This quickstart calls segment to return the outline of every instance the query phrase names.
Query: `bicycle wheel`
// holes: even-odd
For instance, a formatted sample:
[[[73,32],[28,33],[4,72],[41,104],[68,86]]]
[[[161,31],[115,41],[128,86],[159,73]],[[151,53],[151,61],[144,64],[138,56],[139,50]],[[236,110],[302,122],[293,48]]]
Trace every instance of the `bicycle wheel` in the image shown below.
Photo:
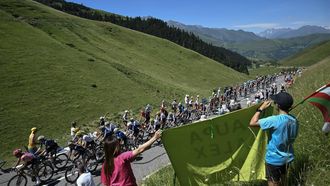
[[[87,159],[86,163],[87,167],[86,165],[88,171],[91,172],[93,172],[97,169],[98,163],[96,160],[95,155],[91,155],[93,156],[89,156]]]
[[[9,181],[7,185],[8,186],[26,186],[27,184],[27,179],[25,175],[18,174],[18,175],[13,176]]]
[[[68,183],[74,184],[77,180],[79,176],[78,167],[78,163],[73,162],[75,163],[74,164],[68,167],[67,168],[65,172],[65,178]]]
[[[57,169],[61,169],[67,166],[68,162],[68,157],[67,155],[63,153],[64,154],[59,154],[55,155],[53,163],[54,165]]]
[[[97,148],[95,152],[97,162],[98,161],[103,161],[104,157],[104,151],[102,146],[100,146],[98,147]]]
[[[40,181],[44,182],[48,181],[53,177],[54,171],[53,167],[47,164],[41,164],[37,174],[40,180]]]

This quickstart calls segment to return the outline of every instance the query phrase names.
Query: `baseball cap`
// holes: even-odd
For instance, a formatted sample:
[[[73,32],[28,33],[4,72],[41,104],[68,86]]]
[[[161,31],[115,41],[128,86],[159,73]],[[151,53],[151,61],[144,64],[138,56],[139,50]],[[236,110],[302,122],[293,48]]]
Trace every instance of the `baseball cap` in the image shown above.
[[[273,95],[270,96],[271,99],[278,105],[280,109],[287,111],[290,109],[293,104],[293,99],[291,95],[289,93],[285,92],[280,92],[280,93]]]

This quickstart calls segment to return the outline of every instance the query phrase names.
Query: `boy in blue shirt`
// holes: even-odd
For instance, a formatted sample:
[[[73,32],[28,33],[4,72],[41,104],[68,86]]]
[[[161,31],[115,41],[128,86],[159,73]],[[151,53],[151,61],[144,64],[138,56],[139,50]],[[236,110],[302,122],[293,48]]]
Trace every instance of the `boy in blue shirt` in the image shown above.
[[[293,103],[293,99],[291,95],[285,92],[281,92],[277,94],[270,97],[274,102],[277,106],[276,108],[279,114],[275,116],[271,116],[263,119],[259,119],[260,115],[265,109],[271,105],[272,101],[265,101],[257,110],[255,114],[251,119],[250,123],[250,127],[259,127],[263,130],[269,132],[268,138],[268,143],[265,157],[266,167],[266,177],[268,181],[268,186],[285,185],[285,177],[288,166],[293,160],[294,158],[293,146],[292,145],[298,133],[298,122],[294,116],[289,115],[289,111]]]

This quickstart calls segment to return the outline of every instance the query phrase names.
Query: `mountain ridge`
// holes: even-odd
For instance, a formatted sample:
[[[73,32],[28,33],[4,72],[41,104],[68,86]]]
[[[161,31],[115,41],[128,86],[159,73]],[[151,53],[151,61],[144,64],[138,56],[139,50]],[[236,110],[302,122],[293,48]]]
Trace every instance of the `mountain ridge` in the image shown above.
[[[170,20],[166,22],[171,26],[179,28],[188,30],[198,34],[200,36],[205,38],[206,37],[210,37],[214,38],[219,39],[225,42],[242,42],[254,40],[260,40],[264,39],[251,32],[249,32],[242,30],[235,30],[224,28],[212,28],[206,27],[199,25],[186,25],[176,21]]]
[[[305,25],[296,29],[288,28],[282,28],[276,29],[277,28],[269,29],[259,33],[258,35],[269,39],[283,39],[296,37],[305,36],[313,34],[319,34],[330,33],[330,30],[325,28],[321,26],[311,25]]]
[[[253,60],[260,61],[276,61],[281,60],[295,54],[303,49],[314,45],[327,40],[330,40],[330,34],[325,33],[315,34],[290,38],[278,39],[269,39],[260,37],[253,33],[251,33],[241,30],[233,30],[231,31],[237,35],[230,34],[226,34],[229,32],[228,29],[224,29],[210,28],[198,26],[190,25],[186,25],[182,23],[171,21],[170,23],[172,26],[179,27],[187,31],[194,33],[198,36],[205,41],[213,44],[217,46],[221,46],[227,48],[240,54]],[[281,31],[286,32],[292,29],[288,28]],[[234,38],[232,39],[224,38],[229,36]],[[248,37],[250,33],[254,37]],[[239,36],[243,37],[245,39],[241,39]],[[209,30],[212,30],[211,35]]]

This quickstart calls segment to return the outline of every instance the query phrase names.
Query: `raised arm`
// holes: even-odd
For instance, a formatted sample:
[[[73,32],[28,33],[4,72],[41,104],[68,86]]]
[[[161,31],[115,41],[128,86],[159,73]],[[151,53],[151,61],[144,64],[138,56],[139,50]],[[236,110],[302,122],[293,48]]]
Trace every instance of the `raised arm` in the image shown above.
[[[258,121],[260,117],[261,112],[262,112],[271,105],[272,101],[265,101],[259,108],[252,118],[251,119],[249,125],[251,127],[258,127],[260,126],[258,122]]]
[[[136,155],[140,154],[149,148],[155,141],[161,137],[161,130],[157,130],[159,131],[156,131],[154,135],[150,140],[143,144],[138,147],[137,149],[133,150],[133,156],[138,156]]]

